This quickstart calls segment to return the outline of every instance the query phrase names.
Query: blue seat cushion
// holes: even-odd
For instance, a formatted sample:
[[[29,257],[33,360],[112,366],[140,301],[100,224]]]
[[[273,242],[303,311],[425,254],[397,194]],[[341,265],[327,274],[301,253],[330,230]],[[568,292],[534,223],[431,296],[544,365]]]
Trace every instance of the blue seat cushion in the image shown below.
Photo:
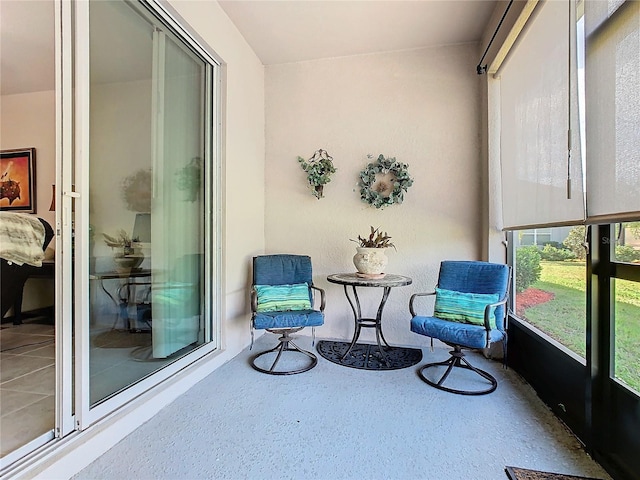
[[[274,312],[266,312],[256,313],[253,320],[255,329],[260,329],[295,328],[296,327],[312,327],[324,325],[324,316],[323,312],[312,310],[302,310],[298,311]]]
[[[486,329],[482,326],[453,322],[430,316],[414,316],[411,321],[411,331],[418,334],[436,338],[446,343],[460,345],[469,348],[484,348],[488,347],[487,342]],[[502,341],[504,337],[504,333],[496,329],[489,330],[489,339],[490,343]]]

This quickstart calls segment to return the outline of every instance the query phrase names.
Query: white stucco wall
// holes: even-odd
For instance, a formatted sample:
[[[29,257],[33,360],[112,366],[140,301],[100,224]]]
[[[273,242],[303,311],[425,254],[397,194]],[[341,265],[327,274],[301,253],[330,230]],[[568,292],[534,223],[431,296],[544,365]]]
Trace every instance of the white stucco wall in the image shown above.
[[[0,96],[0,146],[1,150],[36,147],[36,215],[46,220],[53,226],[55,221],[55,213],[49,211],[52,195],[52,186],[55,182],[55,91],[44,91],[31,93],[8,95]]]
[[[496,4],[494,11],[490,20],[486,25],[478,51],[478,60],[484,55],[483,65],[487,66],[488,71],[481,76],[482,120],[482,144],[483,162],[485,166],[485,184],[483,220],[484,224],[483,244],[483,259],[491,262],[502,263],[506,262],[507,253],[506,248],[506,236],[502,229],[502,206],[500,154],[500,107],[500,84],[499,79],[494,78],[493,71],[497,68],[495,64],[500,48],[507,39],[507,34],[516,23],[519,15],[526,6],[526,2],[516,2],[508,10],[506,18],[504,5]],[[496,35],[496,29],[500,23],[502,26]]]
[[[266,67],[265,89],[266,107],[266,253],[302,253],[311,255],[314,267],[314,282],[327,291],[326,323],[316,333],[323,338],[350,338],[353,331],[352,315],[341,286],[326,282],[327,274],[356,271],[352,261],[356,245],[348,240],[368,232],[370,225],[379,226],[390,234],[398,250],[389,250],[388,272],[412,276],[414,285],[393,289],[386,307],[382,326],[387,340],[392,344],[423,345],[427,340],[410,332],[408,303],[411,293],[431,290],[436,282],[439,262],[444,259],[481,259],[481,227],[480,82],[475,70],[478,46],[470,44],[277,65]],[[403,204],[377,210],[361,201],[357,190],[358,173],[368,164],[367,153],[376,156],[381,153],[407,163],[415,182],[407,193]],[[317,200],[306,187],[306,176],[295,159],[299,155],[308,159],[317,148],[324,148],[332,155],[338,171],[325,189],[325,198]],[[369,288],[362,296],[365,315],[374,316],[382,290]],[[373,331],[364,331],[362,339],[373,339]]]

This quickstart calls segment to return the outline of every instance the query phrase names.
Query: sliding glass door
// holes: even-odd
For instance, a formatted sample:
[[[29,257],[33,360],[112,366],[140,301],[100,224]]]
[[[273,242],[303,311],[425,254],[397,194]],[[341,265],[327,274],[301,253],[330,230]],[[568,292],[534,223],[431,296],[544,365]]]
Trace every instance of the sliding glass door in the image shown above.
[[[172,14],[167,4],[153,0],[53,1],[36,2],[2,2],[2,40],[13,49],[3,48],[3,63],[10,58],[21,62],[30,47],[19,40],[29,31],[34,50],[51,50],[56,59],[43,58],[38,67],[52,65],[45,76],[36,67],[17,78],[18,69],[3,71],[2,115],[25,120],[2,123],[2,148],[35,147],[38,157],[37,214],[54,228],[55,255],[41,272],[35,265],[29,275],[39,277],[35,282],[46,282],[46,297],[34,300],[55,301],[55,314],[37,316],[15,326],[4,323],[0,334],[2,399],[0,470],[4,474],[21,468],[19,460],[43,445],[94,424],[204,356],[219,349],[220,247],[219,62],[207,46],[198,42]],[[35,25],[47,25],[41,32],[30,32]],[[2,284],[13,281],[2,272]],[[32,304],[32,294],[24,296]]]
[[[51,206],[52,184],[56,183],[56,136],[59,126],[59,70],[57,60],[60,42],[56,26],[60,5],[53,1],[21,2],[3,0],[0,4],[0,41],[2,58],[0,72],[0,148],[3,154],[0,163],[0,224],[3,234],[0,240],[1,325],[0,330],[0,477],[6,465],[54,438],[61,421],[56,415],[56,389],[61,387],[57,373],[62,371],[61,333],[63,316],[56,314],[61,306],[55,295],[56,270],[61,266],[60,243],[53,238],[56,225],[56,213]],[[19,249],[32,234],[37,240],[34,250]],[[32,31],[34,24],[40,25],[37,32]],[[27,57],[31,66],[25,68]]]
[[[83,319],[78,331],[80,350],[81,425],[86,425],[171,375],[192,360],[215,349],[219,340],[215,334],[216,309],[211,308],[219,277],[215,253],[217,244],[216,189],[217,138],[216,121],[217,64],[200,47],[189,42],[156,4],[110,1],[78,3],[78,43],[85,34],[89,37],[88,47],[78,44],[80,71],[83,48],[90,68],[76,77],[81,86],[77,116],[88,120],[88,127],[79,125],[76,178],[82,200],[76,209],[77,316]]]

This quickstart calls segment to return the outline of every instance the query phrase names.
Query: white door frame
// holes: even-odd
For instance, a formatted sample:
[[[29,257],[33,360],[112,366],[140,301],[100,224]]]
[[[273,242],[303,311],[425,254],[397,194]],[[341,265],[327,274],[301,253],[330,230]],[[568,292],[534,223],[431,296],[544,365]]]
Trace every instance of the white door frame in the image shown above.
[[[72,6],[71,1],[55,0],[55,30],[56,100],[55,104],[56,142],[56,169],[55,184],[61,186],[56,189],[56,217],[54,230],[56,242],[55,305],[56,371],[56,437],[62,437],[73,431],[75,427],[73,412],[73,347],[72,343],[73,321],[73,290],[71,282],[72,274],[72,197],[66,194],[71,191],[73,160],[73,61],[72,57],[73,35]]]

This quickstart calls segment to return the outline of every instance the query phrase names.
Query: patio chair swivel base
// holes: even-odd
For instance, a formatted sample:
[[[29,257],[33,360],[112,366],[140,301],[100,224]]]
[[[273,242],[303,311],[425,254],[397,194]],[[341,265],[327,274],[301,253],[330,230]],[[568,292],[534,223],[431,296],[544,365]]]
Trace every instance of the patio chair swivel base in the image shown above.
[[[302,349],[295,344],[290,335],[302,329],[303,328],[294,328],[296,329],[276,330],[266,329],[271,333],[280,333],[279,342],[274,348],[260,353],[252,357],[251,364],[254,369],[263,373],[275,375],[291,375],[305,372],[313,368],[317,365],[318,361],[317,357],[312,353]],[[295,356],[299,358],[303,355],[308,361],[304,366],[290,370],[277,370],[276,368],[281,359],[284,352],[294,352]],[[265,368],[257,364],[256,360],[265,355],[276,353],[275,359],[269,368]],[[287,363],[292,363],[292,355],[285,355]]]
[[[492,393],[497,387],[497,380],[489,373],[474,366],[467,361],[460,345],[453,345],[454,350],[451,350],[449,359],[441,362],[426,364],[418,370],[418,374],[423,381],[435,388],[452,393],[464,395],[482,395]],[[451,372],[456,367],[467,369],[474,372],[491,383],[488,388],[479,390],[464,390],[452,388],[443,385]],[[424,371],[428,368],[446,366],[446,370],[439,380],[435,382],[426,376]]]

